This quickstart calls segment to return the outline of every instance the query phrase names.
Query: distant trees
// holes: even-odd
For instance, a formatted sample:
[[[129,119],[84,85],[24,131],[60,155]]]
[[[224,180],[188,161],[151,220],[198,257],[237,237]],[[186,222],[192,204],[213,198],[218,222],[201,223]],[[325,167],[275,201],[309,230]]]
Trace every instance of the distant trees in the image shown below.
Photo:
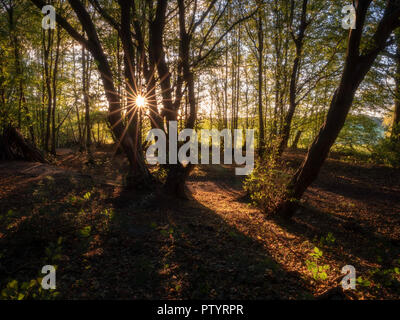
[[[337,149],[345,151],[349,151],[358,152],[357,148],[362,148],[366,151],[373,152],[373,147],[377,144],[379,140],[383,138],[383,130],[379,120],[369,116],[365,115],[357,115],[349,114],[346,119],[345,123],[339,134],[335,145]]]

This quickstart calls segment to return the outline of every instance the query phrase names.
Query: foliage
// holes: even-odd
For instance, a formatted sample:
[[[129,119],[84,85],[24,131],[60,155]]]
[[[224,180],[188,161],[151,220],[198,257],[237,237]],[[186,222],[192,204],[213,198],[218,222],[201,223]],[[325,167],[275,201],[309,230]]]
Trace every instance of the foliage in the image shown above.
[[[83,227],[83,228],[79,230],[79,235],[84,238],[86,238],[90,236],[91,234],[91,228],[92,230],[91,226],[87,226]]]
[[[283,171],[279,165],[276,154],[275,152],[271,152],[257,162],[253,171],[246,179],[244,182],[244,188],[250,196],[253,204],[261,208],[267,212],[273,211],[276,207],[284,195],[285,191],[285,187],[289,181],[290,175],[287,171]]]
[[[390,138],[385,138],[380,140],[378,144],[373,149],[372,157],[374,161],[380,163],[394,167],[400,167],[400,142]]]
[[[23,300],[28,299],[49,300],[53,300],[57,298],[60,293],[54,290],[46,290],[42,288],[41,284],[42,278],[37,278],[19,284],[17,280],[12,280],[8,282],[6,286],[1,292],[0,300]]]
[[[327,270],[329,270],[330,266],[328,265],[320,265],[319,261],[322,257],[323,256],[323,252],[319,248],[315,247],[312,253],[309,254],[311,258],[310,260],[306,260],[306,264],[307,268],[311,273],[314,280],[326,280],[328,276],[327,275]]]
[[[357,284],[364,287],[374,287],[378,289],[385,288],[393,287],[397,284],[397,289],[399,289],[400,268],[397,266],[390,268],[375,268],[368,271],[366,276],[362,277],[362,276],[357,277]]]
[[[331,232],[327,232],[329,233],[325,236],[321,236],[320,240],[319,241],[319,245],[322,246],[333,246],[335,243],[336,239]]]

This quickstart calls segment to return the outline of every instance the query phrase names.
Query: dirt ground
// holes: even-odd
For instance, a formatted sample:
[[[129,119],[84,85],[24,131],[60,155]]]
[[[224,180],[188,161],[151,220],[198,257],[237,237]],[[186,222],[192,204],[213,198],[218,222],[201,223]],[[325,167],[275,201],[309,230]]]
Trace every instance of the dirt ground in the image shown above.
[[[22,162],[0,162],[0,288],[5,288],[10,281],[17,280],[19,285],[39,277],[43,264],[57,265],[57,297],[68,299],[311,299],[338,286],[342,277],[341,270],[344,265],[353,265],[357,273],[357,287],[346,295],[328,297],[354,299],[398,299],[400,295],[400,172],[391,168],[345,162],[333,158],[327,161],[318,179],[306,193],[301,210],[290,224],[272,219],[250,204],[242,188],[242,178],[235,176],[232,166],[199,166],[193,171],[187,184],[191,194],[191,201],[162,201],[155,192],[141,196],[123,188],[126,164],[122,156],[112,156],[111,149],[94,152],[95,164],[87,163],[84,155],[68,149],[58,150],[57,161],[51,165]],[[285,157],[289,165],[296,167],[304,156],[303,152],[292,152]]]

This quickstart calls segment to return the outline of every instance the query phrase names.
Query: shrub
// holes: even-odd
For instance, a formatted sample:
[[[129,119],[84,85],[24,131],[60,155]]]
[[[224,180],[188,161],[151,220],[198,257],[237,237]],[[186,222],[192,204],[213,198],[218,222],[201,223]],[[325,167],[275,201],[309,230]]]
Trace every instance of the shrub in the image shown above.
[[[374,148],[372,154],[374,161],[394,167],[400,167],[400,142],[394,140],[389,138],[385,138],[380,140],[378,144]]]
[[[253,171],[246,179],[244,183],[244,188],[249,194],[253,204],[268,212],[274,211],[285,193],[286,187],[291,177],[290,172],[283,171],[280,167],[277,160],[276,153],[272,152],[257,162]]]

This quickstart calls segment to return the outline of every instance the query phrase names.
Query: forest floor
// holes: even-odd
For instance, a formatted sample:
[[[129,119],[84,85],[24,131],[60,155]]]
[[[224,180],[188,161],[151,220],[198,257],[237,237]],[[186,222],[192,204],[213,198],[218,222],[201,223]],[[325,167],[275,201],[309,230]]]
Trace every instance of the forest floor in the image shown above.
[[[357,287],[345,298],[358,299],[400,299],[400,170],[368,164],[347,162],[329,158],[316,182],[306,192],[301,210],[291,223],[281,222],[270,218],[250,204],[242,187],[242,178],[235,176],[233,167],[219,165],[199,166],[193,171],[187,184],[192,199],[184,201],[164,201],[155,194],[138,195],[123,188],[123,175],[126,166],[122,156],[113,156],[110,150],[95,151],[93,166],[85,162],[85,155],[68,149],[59,149],[56,163],[51,165],[22,162],[0,162],[0,289],[9,287],[3,298],[15,296],[22,292],[29,298],[36,290],[39,298],[55,298],[52,294],[39,292],[38,286],[32,286],[28,294],[21,287],[23,283],[40,277],[42,265],[49,264],[57,266],[57,286],[58,298],[71,299],[312,299],[340,284],[342,266],[353,265],[357,273]],[[290,152],[285,156],[289,166],[297,167],[304,156],[304,152]]]

